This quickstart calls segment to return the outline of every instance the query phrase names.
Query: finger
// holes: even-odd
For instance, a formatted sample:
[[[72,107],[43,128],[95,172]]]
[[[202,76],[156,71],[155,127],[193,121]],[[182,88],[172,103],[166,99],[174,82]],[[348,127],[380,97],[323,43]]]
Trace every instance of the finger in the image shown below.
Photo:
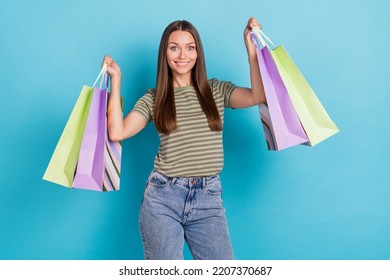
[[[105,55],[101,65],[102,68],[104,65],[105,64],[110,65],[110,59],[108,55]]]
[[[262,25],[254,18],[252,16],[249,24],[251,29],[252,28],[255,26],[256,26],[261,29],[262,29]]]
[[[250,26],[251,24],[251,28],[252,28],[257,25],[257,21],[253,18],[251,21]]]
[[[254,23],[251,25],[251,29],[254,27],[256,27],[260,29],[262,29],[262,25],[258,23]]]
[[[106,58],[104,61],[104,63],[105,63],[109,66],[111,66],[113,62],[114,61],[110,58]]]

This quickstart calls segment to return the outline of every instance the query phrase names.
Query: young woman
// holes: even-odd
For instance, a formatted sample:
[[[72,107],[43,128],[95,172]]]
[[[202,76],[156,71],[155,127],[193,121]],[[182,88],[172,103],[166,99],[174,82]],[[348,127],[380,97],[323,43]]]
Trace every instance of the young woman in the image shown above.
[[[108,109],[108,125],[109,137],[116,142],[131,137],[141,131],[152,120],[160,136],[160,146],[154,162],[154,169],[149,176],[145,190],[139,217],[140,230],[143,242],[145,259],[183,259],[183,245],[187,242],[194,259],[233,259],[233,252],[231,247],[226,218],[221,196],[222,190],[219,174],[222,170],[223,160],[222,132],[225,107],[242,108],[253,106],[266,101],[257,61],[256,51],[250,37],[250,31],[253,26],[262,27],[252,16],[244,29],[244,38],[249,60],[251,88],[238,87],[231,83],[207,78],[203,48],[198,32],[192,24],[187,21],[176,21],[167,26],[162,36],[159,49],[156,88],[150,89],[135,105],[132,111],[123,119],[120,100],[120,88],[121,74],[119,66],[106,54],[103,63],[108,63],[108,72],[111,78],[111,91]]]

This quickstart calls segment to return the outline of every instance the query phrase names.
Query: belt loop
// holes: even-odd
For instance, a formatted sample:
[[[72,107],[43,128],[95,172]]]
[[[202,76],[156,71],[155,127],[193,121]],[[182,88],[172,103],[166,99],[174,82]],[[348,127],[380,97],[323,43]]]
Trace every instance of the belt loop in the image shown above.
[[[203,189],[206,185],[206,177],[202,177],[202,187]]]

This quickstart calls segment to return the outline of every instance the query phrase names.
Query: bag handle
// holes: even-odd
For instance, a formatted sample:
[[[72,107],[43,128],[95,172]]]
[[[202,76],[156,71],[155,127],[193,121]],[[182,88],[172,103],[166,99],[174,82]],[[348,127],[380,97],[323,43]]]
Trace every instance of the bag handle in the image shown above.
[[[107,69],[106,71],[104,71],[100,84],[100,87],[98,88],[102,89],[108,89],[109,77]],[[103,84],[106,87],[104,88],[103,88]]]
[[[251,36],[252,40],[257,48],[260,49],[261,49],[261,46],[265,47],[268,47],[269,49],[269,46],[266,41],[268,41],[273,47],[274,45],[273,43],[269,38],[261,29],[256,26],[254,26],[251,30]],[[260,47],[260,43],[261,45]]]
[[[102,75],[103,75],[102,80],[100,84],[100,88],[102,88],[102,85],[105,80],[106,87],[108,87],[108,80],[107,69],[108,65],[109,64],[105,63],[104,64],[95,81],[92,87],[94,88],[96,84]]]

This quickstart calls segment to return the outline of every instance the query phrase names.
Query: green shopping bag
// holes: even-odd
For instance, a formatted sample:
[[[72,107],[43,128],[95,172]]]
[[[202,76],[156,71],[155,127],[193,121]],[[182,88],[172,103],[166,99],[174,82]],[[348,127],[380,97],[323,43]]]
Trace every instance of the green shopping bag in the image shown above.
[[[92,98],[93,92],[93,88],[103,72],[106,69],[103,67],[96,80],[93,87],[84,85],[68,120],[52,156],[44,175],[43,179],[54,183],[71,188],[77,164],[82,140]]]
[[[272,57],[273,57],[286,88],[303,127],[309,139],[308,145],[313,146],[339,132],[339,130],[329,116],[323,106],[306,80],[294,62],[281,44],[271,51]]]

